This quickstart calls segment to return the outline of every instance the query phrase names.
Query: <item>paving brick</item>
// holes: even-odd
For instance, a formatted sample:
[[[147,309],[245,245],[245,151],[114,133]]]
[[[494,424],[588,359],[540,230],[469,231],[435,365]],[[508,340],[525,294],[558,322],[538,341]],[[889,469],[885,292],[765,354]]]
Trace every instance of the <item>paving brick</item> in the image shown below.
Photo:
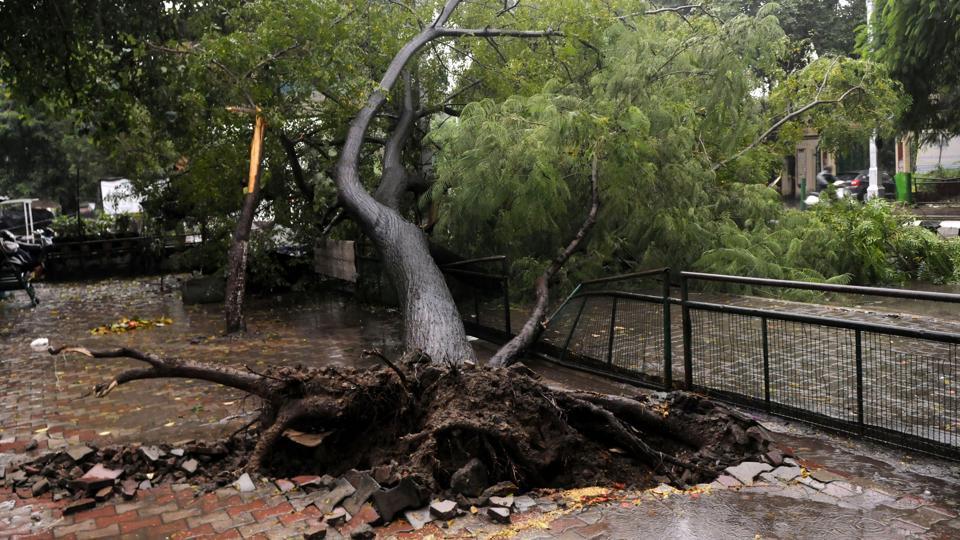
[[[282,524],[286,526],[298,521],[300,521],[314,517],[318,517],[322,516],[322,512],[315,506],[310,506],[299,512],[295,512],[280,516],[279,519]]]
[[[120,528],[118,524],[113,524],[106,527],[90,531],[79,532],[76,536],[77,540],[89,540],[103,538],[114,538],[120,535]]]
[[[35,533],[22,536],[18,537],[18,540],[51,540],[55,538],[55,537],[52,531],[45,531],[43,532]]]
[[[241,513],[260,509],[265,507],[266,503],[261,500],[255,500],[250,502],[226,508],[227,513],[232,517]]]
[[[140,519],[136,521],[126,522],[120,524],[121,533],[125,534],[149,527],[159,527],[161,524],[161,520],[159,516],[156,516],[144,519]]]
[[[51,540],[55,538],[55,537],[52,531],[46,531],[37,533],[30,534],[18,537],[18,540]]]
[[[139,517],[136,511],[132,510],[122,514],[117,514],[96,518],[97,527],[104,527],[111,524],[133,521],[137,520]]]
[[[213,521],[211,524],[216,532],[223,532],[233,528],[236,528],[243,525],[254,523],[256,521],[250,513],[243,513],[233,517],[229,517],[224,521]]]
[[[165,513],[179,511],[179,506],[174,503],[169,503],[167,504],[157,506],[151,505],[146,506],[137,511],[141,517],[147,517],[156,516]]]
[[[287,502],[269,508],[265,508],[251,512],[254,518],[258,521],[262,521],[266,518],[279,515],[288,514],[294,511],[293,507]]]
[[[95,520],[91,519],[65,526],[54,528],[54,534],[55,538],[61,538],[74,533],[93,530],[97,528]]]
[[[192,538],[215,536],[215,531],[210,524],[205,524],[196,528],[183,530],[174,533],[170,536],[170,540],[184,540]]]
[[[230,518],[226,511],[220,510],[215,512],[203,514],[195,517],[191,517],[186,520],[190,528],[195,528],[205,524],[220,520],[229,520]]]
[[[115,504],[116,513],[121,514],[128,512],[132,510],[137,510],[146,506],[146,502],[142,501],[138,501],[136,502]]]
[[[116,507],[108,504],[103,506],[93,508],[89,510],[77,513],[75,519],[82,520],[107,516],[111,516],[116,514]]]
[[[276,527],[281,527],[279,520],[275,518],[268,518],[267,520],[259,522],[247,524],[236,528],[243,538],[248,538],[253,537],[259,533],[262,533]]]
[[[200,515],[202,512],[201,508],[195,507],[196,508],[191,508],[179,510],[172,512],[168,512],[161,515],[162,521],[166,523],[182,520],[186,518]]]
[[[160,526],[151,528],[149,532],[151,536],[160,537],[167,537],[172,534],[187,529],[187,525],[185,520],[173,522],[164,524]]]

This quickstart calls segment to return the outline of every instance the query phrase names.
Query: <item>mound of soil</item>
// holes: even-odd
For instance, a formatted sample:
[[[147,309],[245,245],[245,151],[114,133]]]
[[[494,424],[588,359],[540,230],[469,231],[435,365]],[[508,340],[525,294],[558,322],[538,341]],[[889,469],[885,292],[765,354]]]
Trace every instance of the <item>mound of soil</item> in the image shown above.
[[[538,488],[572,488],[616,483],[644,487],[665,481],[679,486],[712,481],[723,468],[765,455],[770,438],[755,421],[703,397],[681,392],[625,398],[554,390],[541,383],[535,373],[519,364],[507,370],[472,367],[457,369],[428,365],[418,369],[409,365],[402,384],[388,368],[363,371],[328,368],[324,376],[341,379],[343,393],[334,398],[343,407],[339,422],[332,423],[306,415],[289,425],[294,431],[322,435],[323,443],[309,449],[283,436],[263,463],[264,470],[277,477],[305,474],[341,474],[349,469],[366,470],[393,463],[399,476],[412,476],[436,494],[450,490],[452,476],[474,459],[481,461],[489,486],[508,480],[523,490]]]
[[[211,490],[233,482],[246,470],[281,479],[313,474],[329,478],[366,472],[384,490],[411,481],[422,492],[472,503],[492,486],[513,486],[516,491],[618,484],[642,488],[665,482],[680,487],[713,480],[725,467],[747,460],[764,460],[771,438],[754,420],[702,397],[682,392],[625,397],[550,389],[522,364],[504,369],[440,366],[423,359],[376,369],[282,367],[262,373],[264,406],[259,428],[226,440],[203,443],[188,441],[156,447],[134,445],[93,448],[83,456],[65,451],[45,455],[6,474],[6,485],[30,492],[53,490],[55,497],[101,497],[167,482],[190,482]],[[82,480],[96,464],[112,472],[113,480],[91,484]]]

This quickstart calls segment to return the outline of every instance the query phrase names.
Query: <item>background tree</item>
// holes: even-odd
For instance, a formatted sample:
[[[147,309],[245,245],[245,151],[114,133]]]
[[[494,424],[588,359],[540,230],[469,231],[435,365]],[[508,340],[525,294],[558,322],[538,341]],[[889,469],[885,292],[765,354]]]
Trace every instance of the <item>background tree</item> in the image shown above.
[[[930,131],[932,135],[952,135],[960,133],[960,86],[957,74],[960,67],[960,35],[957,30],[960,19],[960,2],[949,0],[905,0],[895,1],[881,0],[876,3],[874,45],[868,45],[864,35],[864,46],[872,46],[876,58],[890,66],[891,74],[901,83],[913,101],[901,119],[903,128],[916,131]]]

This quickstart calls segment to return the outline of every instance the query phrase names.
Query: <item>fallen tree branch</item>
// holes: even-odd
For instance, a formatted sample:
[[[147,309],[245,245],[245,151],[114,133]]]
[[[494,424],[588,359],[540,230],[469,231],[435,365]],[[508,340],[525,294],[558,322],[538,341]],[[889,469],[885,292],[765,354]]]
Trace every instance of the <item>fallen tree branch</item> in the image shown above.
[[[536,296],[536,302],[533,311],[518,334],[497,351],[488,364],[497,367],[508,366],[516,361],[520,354],[532,344],[543,330],[549,299],[549,283],[578,248],[596,222],[600,206],[599,185],[599,159],[600,143],[598,142],[594,149],[591,171],[591,204],[587,217],[573,238],[562,252],[554,259],[537,280],[535,284]]]
[[[101,351],[91,351],[82,347],[61,346],[57,348],[49,347],[48,352],[52,355],[73,352],[92,358],[125,358],[137,360],[150,364],[151,368],[136,368],[123,371],[106,385],[100,384],[95,389],[96,397],[104,397],[118,386],[132,381],[155,378],[186,378],[203,380],[238,389],[271,401],[278,399],[280,387],[263,377],[226,366],[218,366],[177,359],[164,359],[157,356],[126,348]]]
[[[816,107],[827,104],[839,104],[855,91],[864,91],[863,87],[858,85],[848,89],[836,99],[817,99],[787,114],[776,122],[762,134],[747,146],[732,156],[714,165],[711,170],[715,171],[732,162],[738,159],[748,152],[761,144],[771,136],[785,124],[790,121],[808,111]]]

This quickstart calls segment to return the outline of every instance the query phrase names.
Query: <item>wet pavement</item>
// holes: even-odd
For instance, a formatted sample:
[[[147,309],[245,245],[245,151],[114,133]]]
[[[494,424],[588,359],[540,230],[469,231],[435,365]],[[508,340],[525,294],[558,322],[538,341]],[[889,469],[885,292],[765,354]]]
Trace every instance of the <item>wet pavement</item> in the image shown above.
[[[22,294],[0,303],[0,372],[5,390],[0,397],[0,463],[87,441],[103,444],[138,441],[149,444],[195,438],[212,439],[237,429],[256,406],[237,392],[197,381],[175,380],[140,381],[119,387],[102,400],[87,395],[94,384],[107,381],[134,361],[54,357],[29,350],[29,343],[37,337],[94,348],[128,346],[157,353],[255,368],[270,363],[369,365],[358,358],[362,349],[397,347],[399,335],[396,313],[359,307],[342,295],[261,297],[248,303],[249,333],[240,339],[218,337],[222,322],[219,306],[183,306],[176,292],[162,291],[156,278],[39,286],[42,306],[31,310]],[[960,467],[953,463],[822,433],[804,425],[750,412],[775,433],[780,444],[793,449],[807,472],[826,479],[819,470],[835,472],[830,482],[815,483],[803,478],[746,485],[734,481],[686,492],[663,488],[643,492],[617,491],[587,498],[566,494],[542,494],[535,509],[515,514],[511,526],[493,524],[482,512],[414,531],[401,519],[378,531],[379,537],[418,538],[669,538],[960,538]],[[317,508],[303,503],[304,493],[280,494],[273,485],[261,481],[256,492],[239,494],[231,488],[200,496],[188,485],[155,487],[127,502],[116,498],[95,509],[63,517],[63,501],[0,489],[0,538],[29,533],[48,538],[112,537],[153,538],[202,536],[287,538],[301,536],[316,527]],[[532,360],[527,362],[551,385],[629,395],[638,389],[601,378]],[[171,325],[95,337],[89,330],[122,317],[171,318]],[[490,346],[476,341],[481,358],[489,354]],[[25,450],[35,440],[37,449]]]

